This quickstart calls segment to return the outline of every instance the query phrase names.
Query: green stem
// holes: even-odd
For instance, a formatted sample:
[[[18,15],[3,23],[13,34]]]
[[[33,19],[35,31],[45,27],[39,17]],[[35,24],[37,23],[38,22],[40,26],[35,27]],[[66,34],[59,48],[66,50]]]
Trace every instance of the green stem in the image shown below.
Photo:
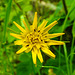
[[[74,51],[74,47],[73,49],[74,43],[74,36],[72,40],[71,52],[72,55],[70,57],[70,69],[71,75],[72,75],[72,62],[73,58],[74,54],[73,56]]]
[[[41,75],[40,72],[41,71],[38,71],[38,75]]]
[[[59,70],[65,75],[66,73],[60,68],[52,66],[41,66],[44,68],[53,68]]]
[[[61,46],[59,46],[59,69],[61,65],[61,55],[60,57],[61,51]],[[62,35],[60,38],[60,42],[62,39]]]
[[[61,55],[60,57],[61,50],[61,46],[59,46],[59,69],[61,65]]]
[[[70,8],[67,14],[63,24],[62,27],[62,31],[60,32],[63,32],[67,21],[68,17],[70,14],[74,9],[73,5],[74,7],[74,2],[75,2],[74,0],[73,3],[72,3]],[[60,66],[60,59],[61,57],[59,55],[59,68]],[[59,46],[59,53],[60,55],[61,46]],[[60,40],[62,40],[62,36],[61,35]],[[67,63],[67,62],[66,61],[66,63]],[[68,70],[68,72],[69,72],[69,71]]]
[[[70,75],[69,70],[68,58],[67,53],[66,44],[64,44],[63,47],[64,47],[64,51],[65,57],[67,68],[67,75]]]
[[[65,1],[66,0],[62,0],[63,6],[66,14],[67,16],[68,10],[67,12],[67,7]]]

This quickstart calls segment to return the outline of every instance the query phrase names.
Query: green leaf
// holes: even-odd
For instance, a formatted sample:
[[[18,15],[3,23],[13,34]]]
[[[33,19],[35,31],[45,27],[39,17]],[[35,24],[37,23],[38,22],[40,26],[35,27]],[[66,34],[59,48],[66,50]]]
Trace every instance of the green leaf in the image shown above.
[[[72,75],[75,75],[75,70],[74,70]]]
[[[18,64],[17,67],[17,75],[30,75],[30,74],[32,71],[32,67],[30,62],[22,62]],[[28,59],[28,58],[27,57],[27,59]],[[25,60],[26,60],[26,59],[25,58]]]
[[[34,68],[36,73],[40,71],[41,67],[39,67],[43,65],[42,64],[39,60],[38,58],[37,60],[37,66],[34,65]]]
[[[19,59],[20,61],[25,63],[29,63],[29,66],[30,64],[33,69],[32,71],[36,73],[38,73],[41,67],[39,67],[43,65],[42,64],[39,60],[38,58],[37,61],[37,67],[33,62],[33,60],[31,56],[31,53],[21,53]]]
[[[31,11],[32,9],[32,5],[28,5],[24,7],[23,9],[24,13],[26,11]]]
[[[58,22],[58,24],[54,26],[50,31],[49,29],[49,33],[62,33],[63,32],[62,29],[63,25],[62,24],[61,26],[62,22],[63,21]],[[67,21],[65,26],[64,27],[64,31],[67,27],[71,26],[70,21]]]
[[[67,6],[70,6],[71,4],[74,0],[65,0]]]
[[[73,37],[75,37],[75,22],[74,20],[72,31]]]
[[[19,59],[21,62],[30,62],[31,61],[31,57],[30,53],[21,53]]]
[[[68,14],[67,14],[62,27],[62,32],[63,32],[67,21],[69,16],[72,12],[73,10],[74,12],[75,6],[75,0],[72,2],[70,9],[69,7],[69,9]]]
[[[9,31],[7,39],[9,43],[10,43],[15,40],[15,37],[11,36]]]
[[[5,43],[6,41],[6,34],[8,23],[10,14],[11,8],[12,0],[9,0],[8,6],[7,7],[5,19],[4,32],[3,42]]]

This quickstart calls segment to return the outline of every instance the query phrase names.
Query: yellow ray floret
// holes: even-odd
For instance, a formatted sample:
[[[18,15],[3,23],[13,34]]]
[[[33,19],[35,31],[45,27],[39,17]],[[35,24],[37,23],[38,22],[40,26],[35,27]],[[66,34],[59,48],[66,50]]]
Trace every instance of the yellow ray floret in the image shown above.
[[[23,41],[22,40],[18,40],[13,43],[16,45],[22,45],[23,43]]]
[[[59,22],[55,21],[53,22],[47,26],[46,25],[48,21],[44,20],[43,21],[41,25],[39,26],[37,26],[37,12],[35,12],[33,23],[30,27],[30,29],[28,29],[28,27],[24,20],[23,21],[24,24],[26,29],[23,28],[15,22],[13,22],[19,29],[21,32],[22,33],[18,34],[10,33],[10,35],[14,37],[20,39],[14,42],[15,45],[22,45],[22,48],[15,53],[17,54],[21,54],[19,53],[26,52],[27,53],[31,51],[32,55],[33,63],[36,64],[37,63],[36,58],[37,56],[38,58],[42,64],[43,60],[43,59],[41,51],[45,53],[50,57],[55,58],[55,57],[54,53],[49,50],[49,46],[54,45],[62,45],[65,43],[61,41],[51,40],[51,38],[54,38],[65,34],[63,33],[59,33],[49,34],[48,31]]]
[[[33,63],[36,64],[36,54],[34,50],[32,50],[32,53]]]
[[[37,27],[37,12],[35,12],[33,23],[33,28],[36,29]]]
[[[25,23],[24,19],[22,19],[24,26],[25,24],[26,30],[28,30],[29,32],[29,30],[26,23]]]
[[[43,29],[46,25],[48,21],[44,20],[43,20],[42,24],[38,27],[39,30]]]
[[[49,30],[59,22],[55,21],[53,22],[49,25],[43,29],[43,33],[48,33]]]
[[[61,41],[50,40],[48,43],[48,45],[63,45],[65,43]]]
[[[28,49],[24,47],[23,47],[18,51],[17,50],[16,54],[19,54],[25,51],[26,50]]]
[[[21,39],[21,35],[16,34],[12,33],[10,33],[10,35],[16,38]]]
[[[48,34],[44,35],[44,38],[53,38],[66,34],[64,33],[56,33],[54,34]]]
[[[41,48],[43,52],[47,54],[49,56],[55,58],[55,56],[48,48],[44,47]]]
[[[13,22],[23,33],[25,30],[23,28],[14,21]]]
[[[43,58],[41,53],[39,48],[38,53],[37,55],[41,63],[43,62]]]

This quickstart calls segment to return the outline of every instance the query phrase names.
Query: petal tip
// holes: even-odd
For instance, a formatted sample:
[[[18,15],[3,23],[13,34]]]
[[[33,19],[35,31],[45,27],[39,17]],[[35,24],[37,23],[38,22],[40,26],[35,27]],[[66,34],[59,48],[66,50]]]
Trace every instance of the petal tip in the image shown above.
[[[37,14],[37,12],[34,13]]]
[[[20,54],[19,50],[18,52],[17,50],[16,54]]]
[[[16,54],[19,54],[19,52],[16,52]]]
[[[13,34],[14,33],[10,33],[11,37]]]
[[[13,23],[16,23],[14,20]]]

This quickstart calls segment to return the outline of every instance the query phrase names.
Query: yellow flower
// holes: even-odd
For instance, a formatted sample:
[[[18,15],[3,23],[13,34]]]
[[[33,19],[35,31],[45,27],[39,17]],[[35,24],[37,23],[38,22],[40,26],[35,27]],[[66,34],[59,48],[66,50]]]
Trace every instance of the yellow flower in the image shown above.
[[[36,64],[36,57],[38,57],[41,63],[43,62],[43,58],[41,52],[41,50],[49,56],[55,58],[55,55],[49,50],[48,46],[55,45],[62,45],[65,43],[60,41],[51,40],[51,38],[54,38],[62,35],[65,33],[61,33],[49,34],[48,31],[59,22],[55,21],[47,26],[48,27],[45,27],[47,23],[46,19],[45,21],[44,19],[42,23],[40,26],[37,26],[37,12],[35,12],[33,23],[30,27],[30,31],[28,28],[24,20],[23,19],[24,26],[25,24],[26,29],[23,28],[15,22],[12,22],[20,29],[21,33],[19,34],[10,33],[10,35],[14,37],[20,39],[14,42],[16,46],[17,45],[22,45],[22,48],[16,52],[17,54],[21,53],[25,51],[27,53],[31,51],[33,60],[33,63]]]

